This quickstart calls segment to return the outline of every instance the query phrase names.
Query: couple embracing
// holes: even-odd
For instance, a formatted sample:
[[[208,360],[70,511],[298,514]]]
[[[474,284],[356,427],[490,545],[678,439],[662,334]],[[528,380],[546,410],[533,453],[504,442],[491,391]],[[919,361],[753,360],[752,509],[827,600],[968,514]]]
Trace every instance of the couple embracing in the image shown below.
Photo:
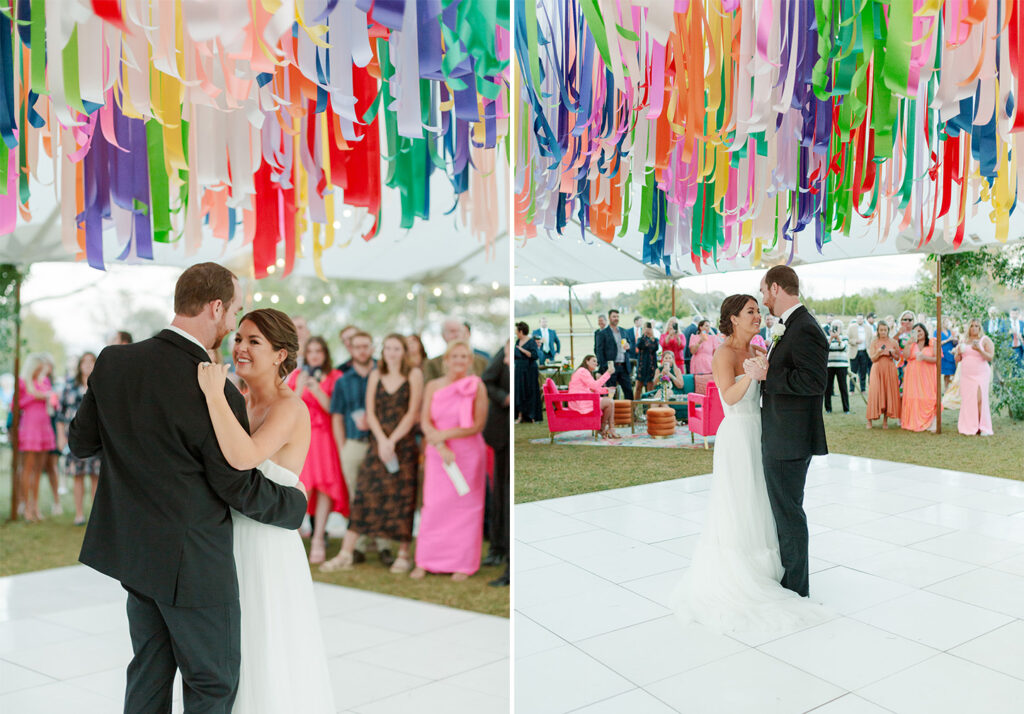
[[[806,475],[812,456],[828,453],[821,407],[826,384],[828,345],[817,322],[799,300],[799,279],[789,266],[775,266],[767,272],[760,286],[764,306],[781,321],[770,340],[767,351],[750,344],[761,325],[759,302],[750,295],[731,295],[722,303],[719,330],[728,338],[714,354],[712,369],[725,414],[716,436],[712,481],[706,519],[689,567],[673,596],[675,608],[684,621],[697,621],[717,631],[779,631],[823,621],[829,616],[825,609],[809,600],[808,528],[803,503]]]
[[[283,381],[295,367],[299,340],[289,316],[275,310],[254,310],[243,317],[235,335],[232,353],[237,373],[249,386],[246,400],[226,379],[227,367],[210,363],[210,355],[234,329],[243,302],[238,280],[230,271],[212,262],[187,268],[175,286],[173,323],[154,337],[135,344],[105,348],[97,360],[84,401],[70,427],[69,445],[79,459],[103,452],[104,470],[80,555],[81,562],[120,581],[127,592],[127,613],[134,656],[128,668],[124,712],[170,714],[175,670],[181,671],[185,712],[326,714],[335,711],[309,568],[297,530],[307,509],[306,494],[298,478],[310,443],[310,417],[305,405]]]

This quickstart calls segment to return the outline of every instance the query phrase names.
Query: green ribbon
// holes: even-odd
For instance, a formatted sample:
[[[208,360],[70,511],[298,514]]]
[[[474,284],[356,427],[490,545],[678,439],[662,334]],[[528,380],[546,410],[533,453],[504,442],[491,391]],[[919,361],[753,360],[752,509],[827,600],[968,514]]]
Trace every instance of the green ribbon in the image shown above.
[[[165,161],[162,128],[156,120],[148,120],[145,125],[146,129],[148,164],[148,168],[150,183],[151,209],[153,221],[153,236],[155,241],[165,243],[170,242],[169,238],[171,229],[169,209],[169,196],[168,179],[165,169]]]

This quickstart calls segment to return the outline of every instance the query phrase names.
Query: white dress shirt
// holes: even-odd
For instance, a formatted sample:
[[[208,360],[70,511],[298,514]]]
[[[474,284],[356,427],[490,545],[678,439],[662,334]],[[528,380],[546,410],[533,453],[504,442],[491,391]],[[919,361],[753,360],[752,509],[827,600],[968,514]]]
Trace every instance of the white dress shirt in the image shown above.
[[[166,329],[172,331],[200,347],[204,352],[208,354],[208,348],[204,347],[195,336],[174,325],[169,325]]]

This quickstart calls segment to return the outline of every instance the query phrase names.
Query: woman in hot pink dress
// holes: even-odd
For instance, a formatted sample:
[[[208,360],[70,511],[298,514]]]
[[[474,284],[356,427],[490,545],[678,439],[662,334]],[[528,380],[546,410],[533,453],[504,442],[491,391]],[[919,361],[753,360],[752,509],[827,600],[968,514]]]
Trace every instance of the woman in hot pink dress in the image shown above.
[[[958,423],[958,429],[961,434],[989,436],[993,434],[989,402],[989,392],[991,380],[991,369],[990,364],[994,355],[994,345],[990,339],[983,334],[980,321],[973,318],[968,325],[966,338],[956,347],[960,362],[960,388],[961,404]]]
[[[712,361],[714,352],[718,344],[717,337],[710,332],[710,322],[705,319],[698,322],[698,331],[690,337],[689,348],[692,356],[691,361],[691,374],[710,374],[712,370]]]
[[[609,390],[602,386],[611,378],[612,372],[607,371],[599,378],[595,379],[593,373],[598,367],[597,357],[593,355],[587,355],[582,361],[578,369],[573,373],[568,386],[568,393],[581,393],[592,392],[601,395],[599,403],[602,412],[601,433],[602,437],[614,439],[619,437],[612,428],[613,407],[614,403],[611,397],[606,396]],[[583,414],[589,414],[593,409],[593,404],[588,401],[569,401],[568,407]]]
[[[335,383],[342,375],[341,371],[333,369],[328,347],[323,337],[313,336],[307,341],[302,357],[304,366],[290,375],[287,381],[288,386],[301,396],[309,411],[311,422],[311,442],[300,477],[308,492],[308,511],[313,520],[313,531],[310,544],[310,564],[323,563],[325,559],[327,518],[332,510],[347,517],[349,513],[349,496],[343,476],[337,445],[333,435],[329,406]]]
[[[415,556],[416,567],[410,576],[419,580],[428,573],[451,573],[453,581],[465,580],[480,567],[485,501],[485,444],[481,433],[486,421],[488,410],[487,392],[480,378],[471,373],[473,354],[468,344],[462,341],[451,342],[444,357],[446,376],[429,381],[425,388],[421,418],[421,426],[426,443],[422,506]],[[454,461],[469,487],[469,492],[460,497],[444,466]]]
[[[56,445],[55,435],[48,412],[48,405],[55,397],[49,376],[52,371],[52,365],[47,355],[33,354],[27,357],[23,377],[19,379],[19,407],[21,411],[18,428],[18,447],[22,455],[21,490],[24,506],[24,519],[29,522],[38,522],[41,518],[38,506],[38,495],[40,474],[49,453]]]
[[[927,331],[923,324],[916,323],[910,333],[911,341],[903,353],[907,363],[904,373],[903,392],[903,400],[900,412],[902,429],[918,432],[935,429],[937,397],[936,360],[935,347],[929,340]]]

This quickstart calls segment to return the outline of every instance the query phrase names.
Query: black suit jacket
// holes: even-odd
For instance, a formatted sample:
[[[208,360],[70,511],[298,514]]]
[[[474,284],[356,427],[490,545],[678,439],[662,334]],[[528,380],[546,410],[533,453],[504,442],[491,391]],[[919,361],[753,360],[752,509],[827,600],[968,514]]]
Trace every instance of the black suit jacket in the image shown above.
[[[763,452],[766,458],[782,460],[794,460],[828,453],[822,410],[822,403],[827,381],[828,344],[818,323],[802,305],[791,314],[785,325],[785,333],[769,352],[769,367],[766,380],[762,384],[761,403]]]
[[[488,415],[483,432],[484,441],[495,450],[507,448],[509,443],[509,404],[504,403],[510,392],[510,382],[509,367],[504,363],[505,351],[504,346],[496,354],[482,376],[482,380],[487,390],[489,401]]]
[[[598,331],[596,338],[595,351],[599,364],[598,373],[604,373],[607,369],[607,362],[616,360],[618,346],[610,326],[607,326],[603,329]],[[620,337],[629,340],[632,328],[619,328]],[[628,348],[624,350],[626,370],[630,368],[630,354]]]
[[[291,529],[300,527],[307,503],[299,490],[282,486],[264,478],[258,470],[238,471],[228,465],[219,447],[197,376],[197,364],[210,358],[200,347],[169,329],[152,338],[135,344],[105,348],[98,357],[85,398],[70,426],[69,443],[72,453],[81,459],[103,451],[101,476],[79,561],[162,603],[186,607],[205,607],[238,601],[238,591],[233,554],[233,532],[229,506],[258,521]],[[224,387],[230,406],[242,424],[248,429],[244,400],[229,381]]]
[[[692,359],[692,354],[689,347],[690,339],[692,336],[698,332],[698,326],[694,323],[690,323],[682,332],[684,340],[684,359],[688,360]]]

